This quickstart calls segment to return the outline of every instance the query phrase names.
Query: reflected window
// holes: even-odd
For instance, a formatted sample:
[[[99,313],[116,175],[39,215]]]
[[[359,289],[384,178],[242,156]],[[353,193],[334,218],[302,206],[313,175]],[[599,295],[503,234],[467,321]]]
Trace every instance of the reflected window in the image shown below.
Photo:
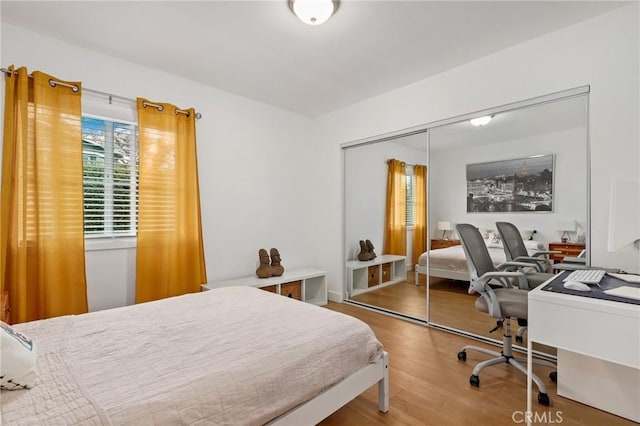
[[[406,182],[406,224],[407,228],[414,226],[415,214],[415,197],[414,182],[414,178],[413,174],[405,176]]]

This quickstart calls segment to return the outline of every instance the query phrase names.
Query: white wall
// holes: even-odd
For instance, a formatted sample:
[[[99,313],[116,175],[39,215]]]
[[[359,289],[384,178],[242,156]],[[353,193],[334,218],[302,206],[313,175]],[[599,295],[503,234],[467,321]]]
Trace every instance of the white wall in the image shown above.
[[[345,171],[345,219],[346,245],[347,259],[356,259],[360,250],[359,241],[370,239],[376,248],[376,254],[383,254],[384,235],[386,211],[387,160],[394,158],[409,164],[427,164],[426,150],[427,142],[426,134],[413,136],[420,137],[424,140],[424,147],[423,151],[401,146],[391,141],[348,148],[344,151]]]
[[[153,100],[172,102],[182,107],[195,106],[205,117],[198,124],[198,148],[205,248],[209,281],[251,274],[255,268],[258,248],[279,247],[285,267],[313,266],[327,270],[331,296],[339,299],[344,285],[343,161],[340,144],[587,84],[591,85],[590,103],[592,251],[593,263],[640,272],[640,255],[629,245],[613,253],[607,252],[608,203],[611,178],[639,181],[639,55],[638,4],[634,4],[584,22],[504,50],[427,79],[337,111],[313,121],[285,111],[192,82],[158,70],[152,70],[9,25],[2,24],[1,62],[4,67],[12,63],[42,70],[64,79],[83,81],[83,86],[129,97],[143,96]],[[127,255],[111,256],[103,263],[95,252],[88,261],[91,308],[121,305],[123,299],[130,301],[132,285]],[[99,295],[91,289],[98,277],[113,288]],[[114,272],[119,268],[129,271],[125,274]]]
[[[590,99],[592,254],[592,263],[604,266],[615,266],[640,273],[640,258],[638,250],[630,246],[613,253],[607,251],[609,188],[612,177],[639,182],[640,136],[638,120],[639,112],[639,38],[638,5],[634,4],[493,54],[449,71],[331,113],[317,120],[318,131],[321,141],[316,147],[315,158],[324,165],[326,171],[321,184],[316,183],[318,191],[313,210],[314,241],[322,263],[330,265],[329,280],[334,296],[342,293],[344,253],[336,249],[343,242],[341,208],[342,173],[339,144],[514,102],[587,84],[591,85]]]
[[[312,183],[325,172],[311,157],[309,131],[311,123],[307,118],[273,107],[183,79],[159,70],[153,70],[85,49],[10,25],[2,24],[1,65],[28,66],[29,70],[41,70],[62,79],[82,81],[84,87],[133,98],[139,96],[158,101],[171,102],[182,107],[194,107],[204,115],[197,125],[199,170],[204,241],[208,277],[209,281],[252,275],[256,269],[258,248],[279,248],[285,268],[309,266],[327,267],[313,256],[312,237]],[[87,254],[87,273],[90,310],[94,310],[132,303],[135,289],[135,249],[124,249],[92,251]],[[4,99],[4,85],[0,97]]]
[[[587,183],[586,166],[587,152],[586,129],[574,129],[488,145],[466,147],[462,149],[432,151],[430,165],[430,188],[429,195],[431,235],[440,237],[442,233],[436,231],[436,221],[447,220],[453,224],[462,223],[471,223],[481,228],[496,229],[495,222],[504,221],[514,223],[519,229],[538,230],[533,239],[546,244],[560,240],[560,235],[557,231],[557,221],[575,220],[581,223],[582,227],[586,227],[587,198]],[[553,213],[466,213],[466,166],[470,164],[526,157],[540,154],[555,154],[554,175],[554,202]],[[436,128],[431,135],[431,140],[437,139]],[[572,239],[577,235],[573,232]]]

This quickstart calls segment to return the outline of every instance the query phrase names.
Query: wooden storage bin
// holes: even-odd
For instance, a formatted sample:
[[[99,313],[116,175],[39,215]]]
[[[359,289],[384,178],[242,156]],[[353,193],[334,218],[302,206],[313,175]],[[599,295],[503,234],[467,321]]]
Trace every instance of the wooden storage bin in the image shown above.
[[[262,290],[274,293],[277,293],[277,286],[275,285],[269,285],[271,286],[258,287]]]
[[[391,268],[392,264],[390,263],[385,263],[381,265],[382,271],[382,283],[387,282],[391,280]]]
[[[379,278],[379,267],[378,265],[368,266],[368,287],[376,286],[380,283]]]
[[[292,281],[294,282],[282,283],[281,285],[280,294],[286,297],[292,298],[298,300],[302,300],[302,281]]]

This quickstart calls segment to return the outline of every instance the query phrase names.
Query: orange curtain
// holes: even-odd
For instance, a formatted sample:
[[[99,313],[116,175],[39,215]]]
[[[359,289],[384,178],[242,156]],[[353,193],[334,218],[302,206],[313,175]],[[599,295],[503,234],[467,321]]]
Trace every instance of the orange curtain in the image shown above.
[[[386,214],[384,244],[384,254],[404,255],[406,252],[406,177],[405,164],[392,158],[388,163],[387,189],[386,206]]]
[[[415,207],[414,228],[413,235],[413,266],[417,265],[421,254],[425,252],[427,248],[427,243],[426,235],[428,235],[427,228],[427,223],[426,219],[427,215],[427,167],[423,165],[416,165],[414,168],[414,185],[415,195],[414,199]]]
[[[188,114],[179,113],[177,107],[170,104],[151,102],[138,98],[137,105],[139,128],[139,201],[137,247],[136,303],[143,302],[200,291],[200,284],[206,283],[206,275],[202,234],[195,131],[195,112],[193,108],[185,110]]]
[[[67,82],[37,71],[30,78],[24,66],[14,72],[11,66],[6,77],[1,193],[0,243],[0,290],[9,292],[12,322],[23,322],[63,315],[87,312],[83,212],[83,177],[81,119],[81,83]],[[62,85],[50,84],[57,81],[75,86],[76,90]]]

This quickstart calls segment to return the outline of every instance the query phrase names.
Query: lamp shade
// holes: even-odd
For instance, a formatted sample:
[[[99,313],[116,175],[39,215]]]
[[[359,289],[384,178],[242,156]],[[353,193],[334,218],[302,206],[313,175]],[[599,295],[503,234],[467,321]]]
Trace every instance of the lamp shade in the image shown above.
[[[565,232],[565,231],[570,232],[574,232],[576,229],[576,221],[574,220],[558,220],[556,224],[556,228],[558,231]]]
[[[338,8],[338,0],[289,0],[288,3],[290,8],[299,19],[306,24],[311,25],[320,25],[328,20]]]
[[[449,231],[453,228],[451,228],[451,223],[447,221],[438,221],[437,224],[437,230],[442,231]]]

